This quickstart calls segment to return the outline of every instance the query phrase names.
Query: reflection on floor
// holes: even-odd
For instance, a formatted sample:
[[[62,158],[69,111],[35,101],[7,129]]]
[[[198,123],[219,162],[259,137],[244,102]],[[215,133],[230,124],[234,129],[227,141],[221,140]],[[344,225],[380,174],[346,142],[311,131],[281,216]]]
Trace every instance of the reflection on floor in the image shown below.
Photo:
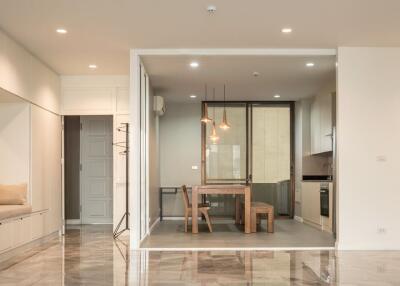
[[[64,239],[56,239],[8,262],[0,264],[0,285],[151,285],[400,285],[400,252],[354,251],[341,252],[329,251],[175,251],[133,251],[127,256],[129,245],[124,241],[113,241],[111,226],[85,226],[68,230]]]
[[[231,221],[213,221],[213,233],[209,233],[206,223],[199,224],[199,234],[184,233],[183,221],[163,221],[156,226],[150,235],[143,242],[141,246],[144,248],[210,248],[237,247],[241,248],[250,247],[279,247],[283,248],[292,247],[334,247],[335,242],[332,235],[318,230],[305,224],[289,219],[280,219],[275,221],[275,232],[272,234],[266,232],[264,222],[262,223],[260,232],[249,234],[243,234],[243,226],[237,226]]]

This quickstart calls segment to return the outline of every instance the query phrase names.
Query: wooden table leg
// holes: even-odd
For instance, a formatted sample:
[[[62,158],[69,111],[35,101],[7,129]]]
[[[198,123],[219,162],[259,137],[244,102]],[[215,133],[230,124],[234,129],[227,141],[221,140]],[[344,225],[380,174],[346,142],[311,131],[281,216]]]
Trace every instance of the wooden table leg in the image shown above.
[[[252,209],[251,210],[251,231],[252,233],[256,233],[257,231],[257,216],[256,209],[254,208]]]
[[[267,231],[269,233],[273,233],[274,231],[274,212],[273,210],[271,211],[266,215],[268,215],[267,222],[268,220]]]
[[[198,232],[198,191],[197,187],[193,187],[192,192],[192,232],[193,234],[197,234]]]
[[[235,224],[240,224],[240,196],[236,194],[235,197]]]
[[[250,187],[247,186],[245,189],[245,233],[247,234],[251,233],[251,196]]]

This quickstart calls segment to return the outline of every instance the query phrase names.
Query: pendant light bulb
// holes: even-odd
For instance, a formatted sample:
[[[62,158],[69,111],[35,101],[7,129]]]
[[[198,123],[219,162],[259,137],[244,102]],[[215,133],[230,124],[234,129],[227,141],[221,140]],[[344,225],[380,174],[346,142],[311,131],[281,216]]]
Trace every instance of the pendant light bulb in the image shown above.
[[[230,128],[230,124],[229,126],[227,119],[226,110],[225,103],[226,105],[226,100],[225,85],[224,86],[224,101],[223,118],[221,124],[218,126],[223,130],[227,130]]]
[[[212,128],[212,132],[210,136],[209,137],[212,142],[215,143],[219,140],[219,136],[217,135],[216,130],[215,121],[213,121]]]
[[[206,123],[208,123],[212,121],[213,120],[209,118],[208,113],[208,106],[206,102],[204,105],[204,113],[201,119],[201,122]]]
[[[223,114],[223,118],[222,122],[219,126],[220,128],[224,130],[228,130],[231,126],[229,125],[227,121],[226,111],[224,108]]]
[[[204,109],[203,114],[201,120],[201,122],[206,123],[206,124],[212,121],[209,117],[208,114],[208,107],[207,103],[204,103]],[[207,85],[205,85],[205,101],[207,101]]]

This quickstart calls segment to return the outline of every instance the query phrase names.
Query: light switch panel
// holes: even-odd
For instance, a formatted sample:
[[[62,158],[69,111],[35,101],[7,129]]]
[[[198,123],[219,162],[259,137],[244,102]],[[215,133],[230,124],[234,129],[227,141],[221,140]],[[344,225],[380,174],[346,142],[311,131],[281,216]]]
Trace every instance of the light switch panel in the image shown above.
[[[191,170],[198,170],[198,166],[197,165],[193,165],[191,168],[193,169]]]

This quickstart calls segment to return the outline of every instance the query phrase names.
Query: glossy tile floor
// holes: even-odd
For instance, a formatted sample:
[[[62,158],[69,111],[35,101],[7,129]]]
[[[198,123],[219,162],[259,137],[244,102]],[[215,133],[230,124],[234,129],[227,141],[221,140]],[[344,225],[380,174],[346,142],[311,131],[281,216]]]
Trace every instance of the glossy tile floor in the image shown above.
[[[267,233],[265,227],[265,221],[262,222],[260,232],[249,234],[243,234],[243,226],[234,225],[234,221],[218,220],[213,221],[213,233],[209,232],[206,224],[202,222],[199,226],[199,234],[194,235],[189,232],[185,234],[183,221],[177,221],[165,220],[156,225],[151,234],[143,242],[141,246],[144,248],[215,248],[232,247],[236,248],[257,247],[334,247],[335,241],[332,235],[291,219],[279,219],[275,221],[275,233]]]
[[[400,285],[400,252],[357,252],[311,251],[167,251],[132,251],[129,256],[128,245],[125,241],[113,241],[110,226],[85,226],[73,229],[68,229],[65,238],[53,240],[24,254],[0,265],[0,285]]]

